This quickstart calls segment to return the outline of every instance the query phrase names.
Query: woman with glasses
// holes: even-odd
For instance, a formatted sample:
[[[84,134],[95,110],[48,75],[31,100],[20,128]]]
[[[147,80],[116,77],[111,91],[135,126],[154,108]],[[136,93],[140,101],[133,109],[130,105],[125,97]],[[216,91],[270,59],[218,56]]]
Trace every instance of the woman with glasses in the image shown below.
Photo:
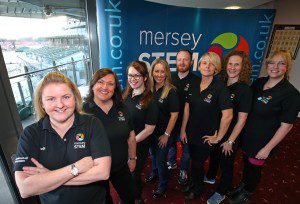
[[[136,142],[132,122],[128,110],[122,102],[121,91],[120,85],[117,76],[111,69],[104,68],[95,72],[90,82],[89,88],[89,92],[84,105],[84,110],[88,113],[92,114],[99,119],[103,123],[107,133],[110,145],[112,157],[112,161],[110,175],[110,180],[117,192],[122,202],[127,204],[134,203],[135,199],[133,192],[134,190],[134,183],[131,174],[134,170],[136,165]],[[106,195],[106,203],[109,204],[113,203],[110,193],[109,180],[105,181]]]
[[[75,84],[63,74],[56,72],[50,72],[42,80],[35,91],[35,95],[34,104],[39,121],[25,128],[20,137],[14,167],[16,183],[23,198],[31,196],[39,195],[42,204],[47,203],[60,203],[64,204],[75,203],[105,204],[105,190],[99,181],[108,179],[111,165],[110,148],[106,133],[102,124],[97,118],[82,113],[82,101],[80,93]]]
[[[189,144],[190,154],[192,162],[191,171],[192,169],[191,175],[192,181],[185,186],[183,190],[186,194],[185,199],[193,199],[200,195],[203,190],[204,167],[204,163],[208,157],[212,149],[212,145],[218,143],[226,133],[232,118],[233,111],[229,93],[224,83],[213,76],[221,71],[221,64],[220,57],[216,54],[212,52],[208,52],[201,56],[199,63],[199,70],[201,73],[202,78],[196,81],[194,81],[189,92],[185,105],[181,133],[181,140]]]
[[[268,76],[266,77],[259,78],[252,84],[253,96],[252,110],[245,125],[242,136],[242,147],[244,154],[244,164],[243,177],[242,181],[232,194],[231,202],[236,203],[244,203],[249,201],[250,196],[257,186],[261,178],[261,171],[266,159],[272,155],[277,151],[279,143],[284,139],[288,132],[292,129],[293,123],[298,114],[300,107],[300,96],[299,92],[288,80],[292,65],[291,54],[287,51],[282,50],[280,51],[276,51],[267,59],[266,63]]]
[[[217,204],[223,201],[228,190],[230,189],[233,177],[233,167],[235,154],[238,147],[238,137],[242,130],[246,122],[248,114],[251,110],[252,98],[252,91],[249,85],[251,73],[251,64],[250,60],[245,52],[235,50],[228,53],[223,59],[223,63],[222,70],[219,77],[225,82],[230,93],[230,97],[233,104],[233,118],[226,134],[210,154],[209,170],[204,178],[204,182],[214,181],[210,183],[214,183],[220,165],[221,173],[220,182],[215,192],[207,201],[208,204]]]
[[[133,173],[134,180],[136,189],[136,203],[143,203],[142,196],[142,185],[141,174],[143,170],[146,163],[149,149],[150,145],[150,136],[154,130],[157,120],[158,110],[156,105],[153,99],[153,95],[151,91],[149,75],[147,67],[145,63],[140,61],[134,61],[129,64],[126,71],[127,73],[127,84],[122,96],[125,103],[131,115],[135,133],[136,135],[137,148],[136,151],[137,157],[134,159],[137,159],[136,167]]]
[[[155,129],[151,137],[151,151],[150,151],[152,162],[152,171],[151,176],[153,177],[158,176],[159,180],[158,186],[153,192],[153,198],[157,199],[163,196],[163,195],[166,190],[168,179],[168,169],[166,159],[168,152],[170,144],[172,144],[172,140],[171,133],[175,125],[178,116],[179,108],[179,101],[175,86],[172,83],[171,74],[170,69],[168,63],[164,59],[158,58],[152,63],[151,68],[150,74],[151,84],[151,89],[154,94],[154,98],[159,110],[158,117],[158,121],[156,125]]]

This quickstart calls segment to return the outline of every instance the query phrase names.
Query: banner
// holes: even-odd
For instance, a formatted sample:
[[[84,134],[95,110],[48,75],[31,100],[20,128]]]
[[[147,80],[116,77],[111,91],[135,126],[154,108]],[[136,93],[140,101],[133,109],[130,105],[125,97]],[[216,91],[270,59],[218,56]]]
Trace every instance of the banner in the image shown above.
[[[183,48],[192,50],[194,62],[191,69],[198,75],[197,64],[202,54],[209,51],[213,51],[222,56],[232,50],[243,50],[248,53],[252,63],[253,72],[251,78],[254,79],[258,77],[269,38],[275,14],[275,10],[271,9],[257,9],[237,10],[215,9],[203,9],[172,6],[149,2],[141,0],[97,0],[97,7],[98,29],[100,57],[100,68],[106,67],[111,68],[116,72],[123,87],[126,83],[126,69],[130,62],[134,60],[140,60],[145,62],[149,67],[156,58],[161,57],[167,60],[170,65],[172,71],[176,71],[175,65],[177,51]]]

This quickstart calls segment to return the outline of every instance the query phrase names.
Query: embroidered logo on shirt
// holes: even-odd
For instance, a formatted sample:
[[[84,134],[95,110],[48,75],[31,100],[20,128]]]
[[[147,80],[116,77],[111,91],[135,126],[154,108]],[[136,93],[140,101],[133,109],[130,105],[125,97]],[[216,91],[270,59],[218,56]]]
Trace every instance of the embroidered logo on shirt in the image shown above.
[[[84,134],[82,133],[77,133],[76,136],[76,141],[79,141],[80,142],[84,140]]]
[[[261,103],[267,104],[272,98],[272,96],[266,96],[268,97],[263,96],[262,97],[258,97],[257,100],[263,102]]]
[[[189,85],[190,87],[189,83],[187,83],[184,89],[184,91],[188,91],[189,89]]]
[[[234,99],[235,95],[233,92],[230,96],[231,99]]]
[[[28,160],[28,157],[18,157],[15,159],[15,163],[23,163]]]
[[[74,142],[74,149],[84,149],[85,147],[85,142],[83,141],[85,137],[83,133],[77,133],[75,136],[75,140],[78,142]]]
[[[158,101],[158,102],[163,103],[164,101],[164,100],[160,98]]]
[[[42,151],[46,150],[46,147],[43,147],[39,149]]]
[[[118,120],[121,121],[125,121],[125,118],[123,112],[119,111],[118,112]]]
[[[213,96],[212,94],[208,94],[204,100],[205,102],[210,103],[211,103],[211,100]]]
[[[140,110],[142,109],[142,107],[140,103],[136,105],[136,108]]]

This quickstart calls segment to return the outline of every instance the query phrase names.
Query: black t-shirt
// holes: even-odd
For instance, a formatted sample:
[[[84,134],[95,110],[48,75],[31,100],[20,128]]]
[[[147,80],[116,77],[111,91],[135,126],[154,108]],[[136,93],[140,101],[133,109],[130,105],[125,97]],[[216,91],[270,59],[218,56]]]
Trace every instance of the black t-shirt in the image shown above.
[[[173,83],[176,87],[177,95],[178,93],[179,103],[179,111],[178,118],[176,122],[176,124],[172,132],[177,135],[178,134],[180,133],[180,129],[181,129],[183,113],[187,95],[190,87],[193,84],[192,81],[197,80],[199,80],[199,77],[191,72],[190,70],[188,74],[186,77],[185,77],[181,79],[178,77],[178,73],[172,74],[172,79]]]
[[[263,90],[263,86],[267,81],[269,77],[264,77],[256,80],[252,85],[253,93],[253,97],[252,110],[248,117],[242,136],[242,148],[249,157],[255,157],[258,152],[272,139],[275,133],[281,125],[281,122],[292,124],[297,116],[300,109],[300,95],[298,90],[291,84],[285,78],[273,87],[267,90]],[[275,152],[272,150],[271,155]],[[272,149],[276,150],[277,148]]]
[[[232,109],[232,104],[230,98],[228,90],[224,83],[218,79],[214,78],[213,80],[207,88],[200,93],[200,87],[201,79],[194,82],[189,91],[189,94],[187,98],[187,103],[189,103],[189,107],[190,109],[189,114],[189,118],[187,126],[187,130],[188,142],[194,144],[198,145],[202,145],[203,141],[202,137],[206,135],[212,136],[219,127],[221,116],[221,110]]]
[[[112,158],[112,162],[111,171],[112,173],[127,165],[128,157],[128,144],[127,139],[128,139],[133,128],[130,116],[128,111],[126,107],[121,105],[118,106],[114,103],[107,115],[98,105],[97,106],[94,101],[84,104],[84,110],[88,113],[92,114],[99,119],[103,124],[106,130],[108,137],[110,145]]]
[[[135,133],[136,133],[137,136],[141,131],[145,129],[145,124],[150,125],[156,125],[157,122],[158,110],[156,103],[152,99],[150,102],[147,107],[143,108],[140,102],[143,95],[143,94],[132,97],[131,98],[131,93],[126,100],[125,103],[126,107],[127,107],[131,117]],[[150,137],[149,137],[144,140],[140,143],[146,144],[150,144]]]
[[[229,91],[231,100],[233,105],[233,118],[226,134],[220,143],[221,145],[223,141],[227,141],[231,134],[233,129],[237,122],[239,112],[248,113],[251,111],[252,99],[252,91],[250,87],[246,84],[241,82],[237,82],[227,87]]]
[[[105,130],[101,122],[96,118],[92,116],[86,115],[75,114],[75,119],[72,127],[67,132],[62,139],[51,126],[48,115],[37,122],[25,128],[20,137],[14,167],[14,171],[22,171],[23,166],[35,166],[30,159],[33,158],[37,159],[44,167],[50,170],[56,170],[72,164],[85,157],[90,156],[94,159],[111,155],[109,144]],[[105,196],[105,191],[100,182],[91,183],[91,184],[76,186],[61,186],[47,193],[41,194],[40,197],[42,203],[66,203],[103,203]]]
[[[156,103],[159,110],[158,115],[158,120],[153,134],[155,137],[163,135],[165,133],[171,114],[171,112],[179,112],[179,103],[178,96],[175,89],[171,89],[168,94],[166,98],[162,99],[161,97],[163,89],[163,87],[161,87],[161,88],[154,92],[154,99]]]

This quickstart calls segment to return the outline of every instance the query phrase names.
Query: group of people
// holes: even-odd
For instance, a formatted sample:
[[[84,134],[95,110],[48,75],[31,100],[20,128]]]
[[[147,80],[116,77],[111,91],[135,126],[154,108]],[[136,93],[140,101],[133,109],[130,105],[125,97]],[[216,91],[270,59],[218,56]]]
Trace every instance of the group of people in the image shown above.
[[[20,137],[14,169],[16,182],[22,197],[39,195],[42,203],[114,203],[110,194],[109,180],[118,194],[122,203],[143,203],[142,194],[143,182],[141,176],[145,166],[149,151],[152,162],[152,174],[145,176],[145,183],[158,179],[157,188],[152,191],[153,199],[160,199],[167,190],[169,170],[177,167],[176,158],[177,142],[181,140],[182,148],[179,181],[186,199],[190,200],[200,196],[204,187],[203,182],[214,184],[219,167],[221,171],[220,182],[214,194],[206,201],[211,204],[223,202],[226,194],[232,203],[246,203],[259,183],[261,176],[261,171],[266,159],[276,152],[278,145],[291,129],[300,109],[300,92],[290,84],[288,79],[292,64],[290,52],[279,50],[267,59],[266,64],[268,76],[257,79],[250,87],[251,63],[246,53],[242,51],[231,51],[221,60],[219,56],[212,52],[205,53],[201,58],[198,65],[201,77],[196,76],[189,70],[193,63],[192,54],[189,50],[183,49],[177,53],[176,60],[177,72],[172,75],[167,61],[161,58],[154,60],[149,71],[145,63],[141,61],[132,61],[127,68],[127,86],[122,90],[117,76],[111,69],[103,68],[95,72],[89,84],[89,92],[83,104],[78,88],[62,73],[52,72],[47,74],[36,89],[34,103],[38,122],[26,127]],[[244,163],[243,178],[237,188],[232,188],[234,156],[239,146],[243,151]],[[205,174],[204,163],[210,157],[209,171]],[[188,176],[191,159],[191,177]]]

